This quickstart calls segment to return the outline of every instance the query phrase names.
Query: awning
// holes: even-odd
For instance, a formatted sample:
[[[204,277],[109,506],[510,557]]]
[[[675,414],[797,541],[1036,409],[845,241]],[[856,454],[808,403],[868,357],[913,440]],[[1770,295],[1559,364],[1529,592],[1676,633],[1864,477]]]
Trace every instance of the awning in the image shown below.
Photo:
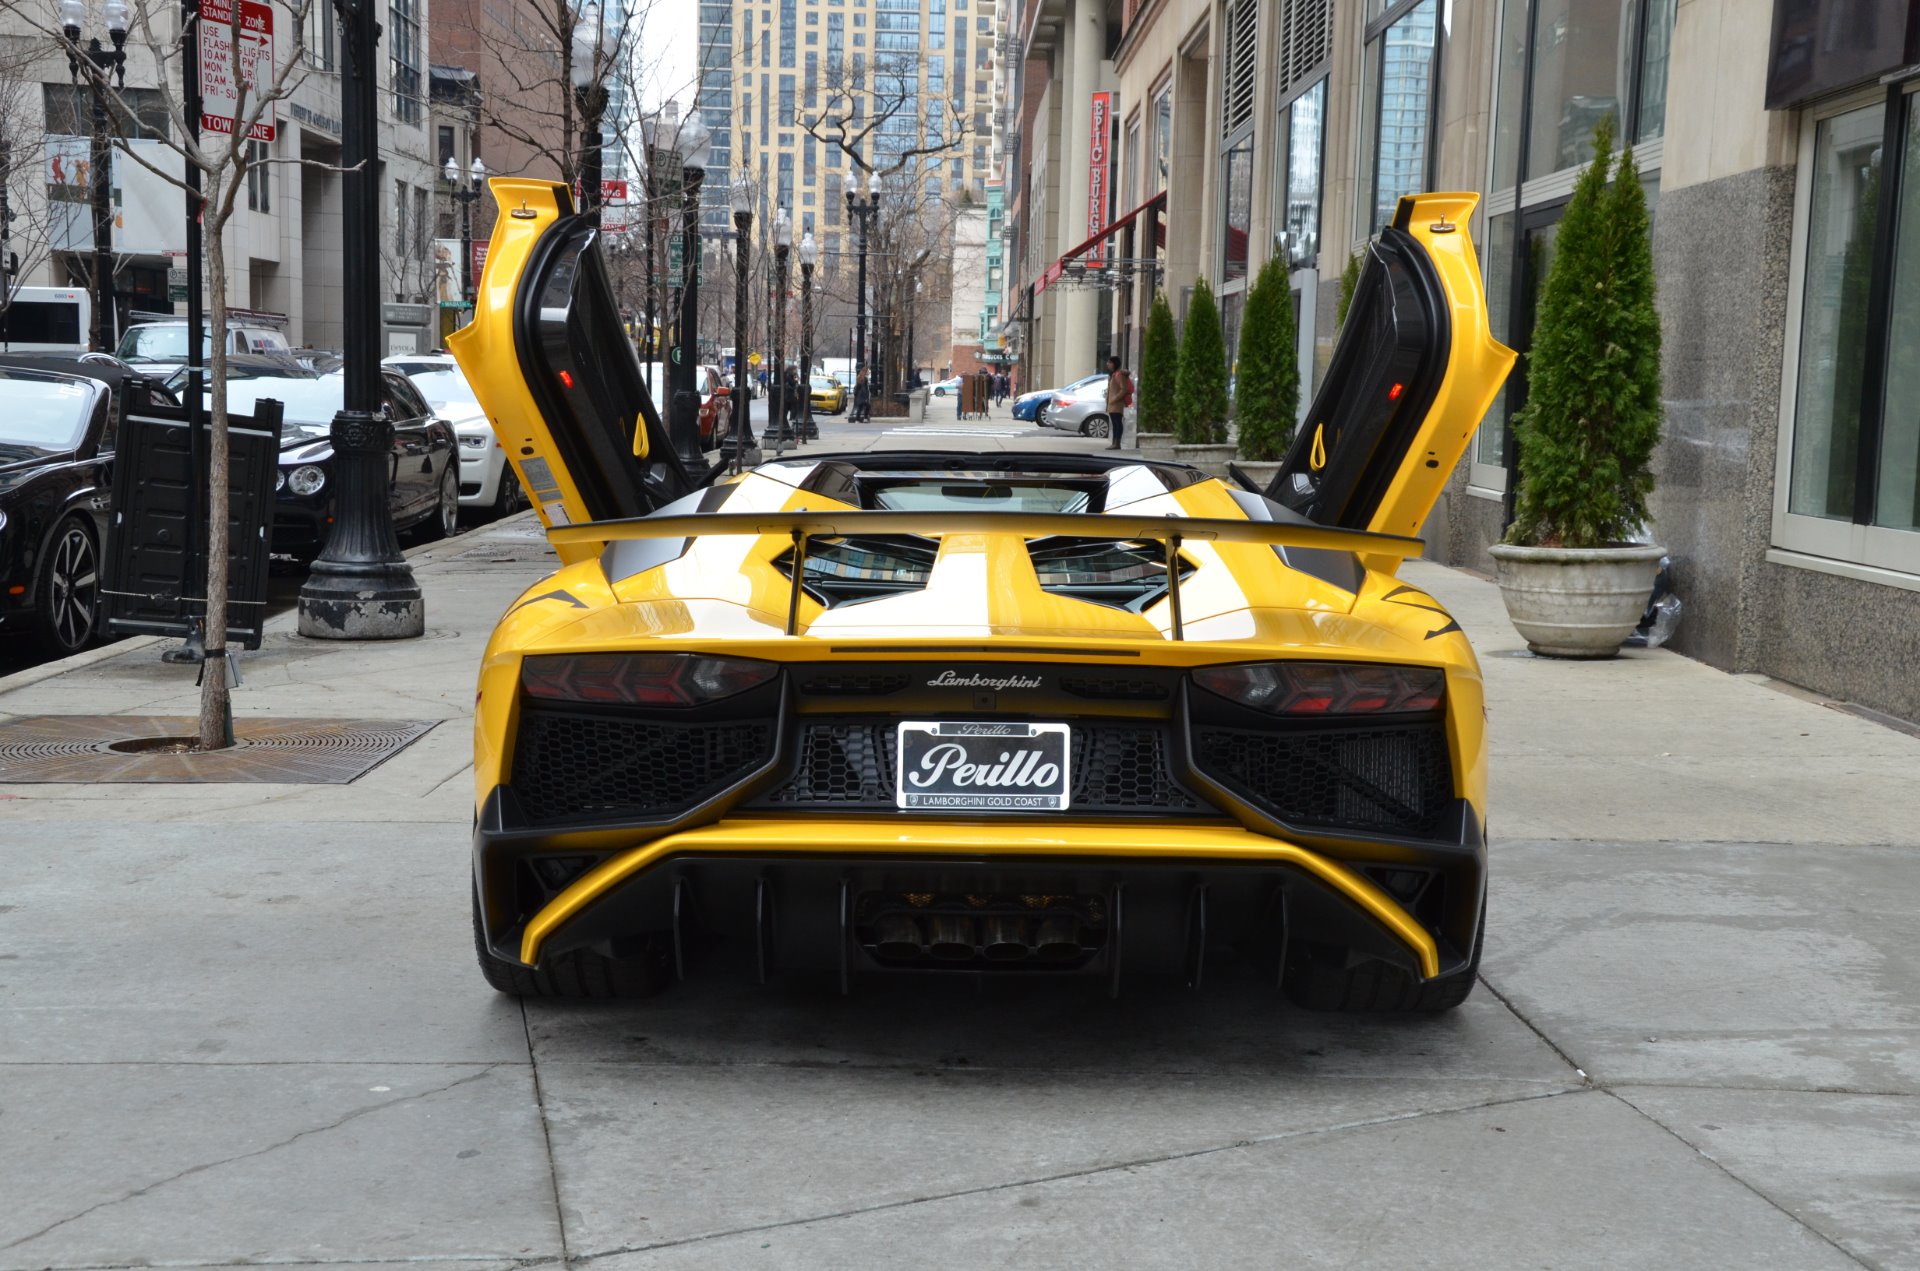
[[[1151,197],[1060,257],[1041,274],[1034,284],[1034,294],[1038,295],[1062,277],[1069,262],[1083,255],[1132,223],[1137,217],[1164,207],[1168,191],[1162,190]],[[1161,234],[1156,234],[1155,248],[1161,245]]]

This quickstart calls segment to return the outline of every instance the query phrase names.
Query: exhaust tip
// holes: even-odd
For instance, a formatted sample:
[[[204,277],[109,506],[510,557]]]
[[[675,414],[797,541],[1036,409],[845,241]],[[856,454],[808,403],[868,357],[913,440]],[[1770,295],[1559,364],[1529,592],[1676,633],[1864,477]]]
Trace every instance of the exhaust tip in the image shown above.
[[[941,915],[931,919],[927,952],[935,959],[946,961],[958,961],[971,960],[975,955],[974,924],[972,920],[963,916]]]
[[[1028,937],[1028,924],[1019,918],[998,917],[986,921],[982,942],[984,958],[994,961],[1007,962],[1023,960],[1032,952]]]
[[[1034,938],[1033,949],[1035,958],[1050,961],[1066,961],[1076,957],[1084,950],[1077,924],[1067,918],[1055,917],[1042,921]]]
[[[876,954],[884,958],[899,960],[909,960],[920,956],[922,944],[918,925],[913,918],[900,914],[886,915],[877,921],[874,928],[874,949]]]

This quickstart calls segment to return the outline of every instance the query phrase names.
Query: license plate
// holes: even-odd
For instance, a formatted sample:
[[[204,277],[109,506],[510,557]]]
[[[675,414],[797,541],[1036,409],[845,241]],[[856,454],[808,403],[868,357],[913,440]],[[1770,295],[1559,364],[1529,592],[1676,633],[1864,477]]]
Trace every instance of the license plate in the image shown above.
[[[898,725],[897,807],[907,809],[1065,811],[1069,805],[1069,726],[1062,724],[906,721]]]

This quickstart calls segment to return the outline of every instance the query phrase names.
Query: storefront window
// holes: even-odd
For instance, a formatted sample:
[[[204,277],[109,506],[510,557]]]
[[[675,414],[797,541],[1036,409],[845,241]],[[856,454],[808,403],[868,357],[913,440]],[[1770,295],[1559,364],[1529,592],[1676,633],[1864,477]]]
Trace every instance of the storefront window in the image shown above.
[[[1327,82],[1324,78],[1296,98],[1286,110],[1286,165],[1283,200],[1283,214],[1290,264],[1295,267],[1311,266],[1317,257],[1320,231],[1321,194]]]
[[[1248,265],[1248,252],[1251,223],[1253,146],[1250,130],[1222,155],[1223,261],[1222,278],[1223,284],[1246,278]]]
[[[1360,203],[1365,218],[1364,231],[1369,237],[1390,222],[1398,198],[1428,188],[1429,148],[1437,55],[1437,0],[1422,0],[1378,33],[1368,44],[1363,104],[1367,112],[1363,125],[1372,141],[1371,161],[1365,174],[1371,196]]]
[[[1644,18],[1645,30],[1640,60],[1641,78],[1639,89],[1635,141],[1645,141],[1663,135],[1669,64],[1676,0],[1647,0]]]
[[[1518,174],[1523,92],[1525,83],[1526,31],[1529,8],[1527,0],[1505,0],[1497,47],[1497,84],[1493,133],[1492,189],[1513,187]]]
[[[1806,253],[1789,513],[1848,521],[1854,513],[1868,318],[1868,304],[1881,169],[1880,154],[1885,108],[1878,104],[1821,121],[1816,130]]]
[[[1514,345],[1515,337],[1511,329],[1511,276],[1513,260],[1514,213],[1489,217],[1484,242],[1481,246],[1482,268],[1491,333],[1505,344]],[[1475,462],[1502,468],[1505,462],[1505,428],[1507,413],[1507,389],[1504,384],[1484,417],[1476,441]]]
[[[1920,411],[1914,404],[1920,401],[1920,114],[1908,100],[1887,344],[1887,371],[1882,403],[1877,489],[1872,523],[1889,529],[1920,530]]]
[[[1529,179],[1586,163],[1591,157],[1592,133],[1602,117],[1614,117],[1617,136],[1629,136],[1635,143],[1662,136],[1675,0],[1537,0],[1535,8],[1532,104],[1526,175]],[[1513,47],[1522,24],[1514,19],[1522,0],[1510,0],[1502,37],[1502,117],[1495,134],[1517,130],[1519,92],[1516,82],[1524,69],[1524,50]],[[1496,140],[1495,185],[1513,177],[1510,167],[1503,174]]]

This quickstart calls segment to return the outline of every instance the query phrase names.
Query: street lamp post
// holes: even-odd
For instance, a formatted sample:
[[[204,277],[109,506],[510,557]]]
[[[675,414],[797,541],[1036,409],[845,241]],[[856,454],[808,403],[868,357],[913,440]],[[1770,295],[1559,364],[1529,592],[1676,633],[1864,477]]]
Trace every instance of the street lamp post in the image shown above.
[[[394,453],[394,426],[382,407],[379,280],[381,276],[378,105],[380,70],[377,45],[384,6],[377,0],[335,0],[346,55],[341,88],[343,193],[342,201],[344,373],[342,408],[331,423],[334,520],[324,548],[298,595],[298,631],[304,636],[326,639],[391,639],[419,637],[424,631],[425,606],[421,591],[399,549],[388,500],[388,476]]]
[[[800,342],[800,388],[802,395],[803,419],[798,438],[803,442],[818,439],[819,433],[811,411],[811,376],[813,360],[812,338],[813,334],[812,299],[813,275],[819,256],[818,244],[809,230],[804,234],[798,249],[802,276],[802,300]]]
[[[750,432],[747,350],[750,233],[752,222],[752,185],[743,172],[731,186],[731,204],[735,235],[734,381],[730,392],[733,471],[742,470]]]
[[[110,73],[119,87],[125,89],[125,46],[130,22],[127,0],[107,0],[103,10],[112,49],[104,48],[96,36],[82,49],[79,43],[86,14],[85,0],[61,0],[60,16],[71,81],[77,84],[84,70],[90,101],[90,141],[89,184],[93,228],[91,348],[111,353],[117,329],[112,257],[111,152],[105,91]]]
[[[485,166],[478,156],[472,159],[467,179],[463,181],[463,173],[453,157],[449,154],[443,169],[443,175],[450,188],[450,197],[459,204],[461,213],[462,281],[461,300],[471,301],[474,294],[474,280],[472,266],[472,206],[481,196],[481,186],[485,176]]]
[[[923,287],[921,280],[916,277],[908,312],[906,388],[909,392],[917,387],[918,380],[915,353],[915,322],[917,315],[917,306]]]
[[[669,382],[674,420],[672,434],[683,457],[698,469],[702,459],[698,420],[698,394],[695,387],[695,369],[698,362],[698,287],[702,247],[699,233],[701,190],[710,153],[710,133],[698,110],[690,110],[678,127],[675,145],[682,167],[682,282],[680,298],[679,338]]]
[[[582,140],[580,179],[581,211],[598,222],[602,191],[603,152],[603,120],[608,97],[602,63],[604,34],[601,11],[597,4],[589,4],[582,9],[572,33],[569,72],[581,122]]]
[[[769,418],[762,437],[763,445],[772,442],[778,454],[782,452],[788,438],[786,396],[784,331],[789,281],[789,256],[792,241],[791,224],[786,208],[780,206],[773,221],[774,277],[769,299],[772,324]]]
[[[858,171],[850,164],[844,176],[844,196],[850,214],[858,225],[858,256],[856,314],[856,358],[867,358],[870,395],[878,395],[880,383],[867,349],[867,260],[871,218],[877,213],[881,191],[881,178],[877,171],[870,172],[867,193],[864,197],[860,193]]]

